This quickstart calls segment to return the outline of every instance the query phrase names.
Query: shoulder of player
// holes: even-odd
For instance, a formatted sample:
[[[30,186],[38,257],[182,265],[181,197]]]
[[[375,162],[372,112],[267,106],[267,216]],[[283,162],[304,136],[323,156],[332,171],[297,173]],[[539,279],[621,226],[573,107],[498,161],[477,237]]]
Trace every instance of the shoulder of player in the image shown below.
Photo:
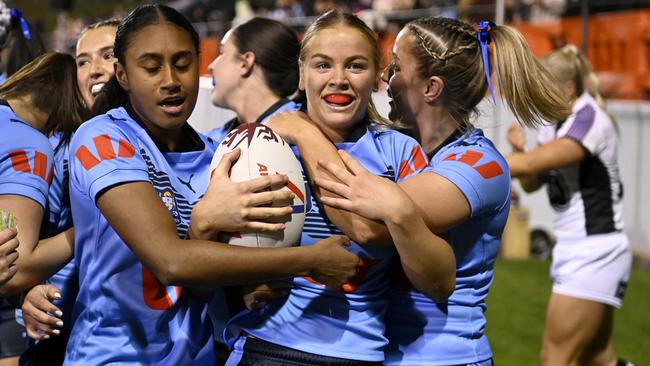
[[[104,114],[96,116],[85,122],[79,127],[73,136],[71,146],[95,137],[100,135],[104,135],[108,134],[112,139],[121,138],[126,138],[128,141],[134,129],[140,129],[139,125],[131,119],[123,108],[119,108],[108,111]]]
[[[396,143],[406,144],[409,143],[415,145],[419,143],[416,140],[402,132],[380,125],[372,123],[368,128],[368,132],[374,140],[384,141],[395,144]]]
[[[479,152],[483,155],[488,155],[503,158],[503,157],[490,139],[486,137],[480,129],[475,129],[464,134],[459,138],[450,143],[446,146],[442,147],[431,160],[442,157],[443,160],[448,158],[450,154],[459,155],[469,151]]]
[[[3,137],[0,140],[0,150],[4,151],[21,150],[35,150],[40,152],[49,156],[53,156],[53,149],[48,139],[44,134],[22,121],[11,122],[8,132],[7,130],[2,132]]]
[[[496,183],[500,184],[502,180],[509,181],[510,177],[509,170],[506,160],[489,139],[481,134],[474,134],[458,139],[439,151],[431,160],[430,165],[432,169],[447,167],[459,172],[468,171],[467,177],[475,176],[473,172],[479,173],[482,178]]]
[[[573,114],[567,119],[567,123],[562,126],[560,130],[563,131],[567,131],[573,134],[582,131],[582,133],[586,133],[591,130],[594,129],[602,134],[606,135],[610,133],[614,133],[615,128],[612,120],[609,114],[597,104],[597,102],[589,95],[586,93],[574,102],[573,110]]]

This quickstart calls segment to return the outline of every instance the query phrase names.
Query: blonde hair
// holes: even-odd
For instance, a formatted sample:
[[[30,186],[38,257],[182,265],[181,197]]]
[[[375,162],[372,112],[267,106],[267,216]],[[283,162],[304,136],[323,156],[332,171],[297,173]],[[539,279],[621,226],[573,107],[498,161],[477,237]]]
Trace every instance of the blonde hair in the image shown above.
[[[305,33],[302,42],[299,57],[301,64],[308,53],[310,43],[314,36],[321,30],[331,28],[342,25],[358,30],[362,36],[366,39],[372,50],[371,60],[378,75],[380,71],[380,52],[375,33],[359,18],[351,14],[341,12],[337,10],[330,10],[317,18],[308,28]],[[380,126],[384,127],[401,129],[405,127],[402,123],[390,121],[380,115],[371,99],[367,107],[367,114],[368,118]]]
[[[570,44],[553,51],[542,60],[543,65],[554,75],[555,79],[563,83],[570,81],[574,83],[576,90],[576,98],[585,92],[592,96],[600,108],[608,113],[616,129],[618,129],[616,121],[612,115],[607,112],[606,104],[600,93],[600,84],[599,80],[593,71],[590,63],[586,56],[574,45]]]
[[[480,45],[477,39],[477,31],[467,23],[454,19],[435,17],[428,17],[415,20],[406,25],[414,40],[411,52],[417,60],[420,76],[427,78],[434,75],[443,79],[444,87],[441,97],[443,104],[462,130],[474,128],[469,119],[477,114],[477,106],[487,93],[488,89]],[[523,36],[513,28],[506,26],[493,26],[490,32],[491,43],[490,52],[493,57],[492,67],[496,72],[500,93],[520,123],[532,128],[544,122],[557,122],[565,119],[571,112],[570,108],[548,72],[533,56]]]

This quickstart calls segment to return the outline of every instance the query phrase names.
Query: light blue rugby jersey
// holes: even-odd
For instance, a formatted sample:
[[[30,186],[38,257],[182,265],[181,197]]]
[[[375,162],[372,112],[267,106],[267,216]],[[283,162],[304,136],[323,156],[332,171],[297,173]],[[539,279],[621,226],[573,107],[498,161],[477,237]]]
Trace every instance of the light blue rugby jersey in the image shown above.
[[[54,175],[54,156],[52,148],[46,136],[16,115],[9,105],[4,101],[0,101],[0,195],[19,195],[34,200],[45,209],[47,202],[48,191]],[[0,309],[9,309],[14,308],[4,299],[0,298]]]
[[[510,173],[505,159],[478,128],[464,134],[457,133],[451,136],[432,157],[429,166],[422,172],[432,172],[448,179],[462,191],[471,206],[471,217],[448,232],[457,261],[456,286],[454,291],[446,304],[437,304],[409,285],[395,284],[389,293],[390,301],[386,317],[387,335],[390,342],[386,354],[386,365],[455,365],[473,363],[490,359],[492,354],[485,332],[486,320],[484,314],[486,310],[485,299],[493,279],[493,269],[510,206]]]
[[[353,241],[349,250],[359,256],[362,262],[356,279],[339,290],[328,289],[311,279],[295,278],[290,295],[286,298],[272,302],[259,311],[241,313],[231,321],[226,336],[228,343],[232,346],[241,329],[254,336],[269,342],[301,351],[325,356],[368,361],[382,361],[387,340],[384,336],[384,314],[387,303],[385,295],[388,288],[387,269],[396,252],[394,247],[364,247]],[[358,160],[364,167],[373,173],[396,182],[408,177],[426,167],[426,158],[418,143],[413,139],[396,131],[363,128],[356,141],[336,144],[339,149],[345,150]],[[328,237],[343,233],[329,221],[316,203],[314,196],[308,191],[306,218],[300,244],[306,246]],[[299,156],[298,150],[294,148],[294,152]]]
[[[187,133],[195,139],[196,151],[178,153],[162,152],[146,131],[125,108],[117,108],[84,123],[75,134],[70,145],[70,198],[75,226],[75,260],[79,270],[79,294],[74,307],[72,334],[68,344],[65,365],[117,364],[124,365],[209,365],[215,362],[211,326],[208,318],[206,299],[192,297],[180,287],[162,285],[142,264],[112,228],[95,204],[100,193],[113,186],[128,182],[142,181],[152,183],[176,224],[180,238],[187,233],[192,208],[207,190],[209,167],[216,146],[203,136],[198,134],[188,125],[184,127]]]

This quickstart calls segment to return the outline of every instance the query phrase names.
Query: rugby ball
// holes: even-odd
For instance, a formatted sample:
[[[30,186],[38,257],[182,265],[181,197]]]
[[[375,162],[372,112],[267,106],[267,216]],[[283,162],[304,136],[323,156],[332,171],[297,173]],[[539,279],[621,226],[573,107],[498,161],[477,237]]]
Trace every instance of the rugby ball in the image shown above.
[[[305,209],[306,189],[300,164],[289,145],[282,137],[266,126],[256,123],[242,124],[226,136],[219,146],[212,160],[210,168],[210,177],[225,154],[239,148],[241,152],[240,156],[231,168],[230,177],[233,181],[239,182],[253,179],[271,174],[286,174],[290,180],[285,188],[290,190],[296,195],[292,202],[285,202],[292,205],[293,211],[288,222],[286,218],[276,222],[283,222],[287,225],[284,230],[279,232],[260,232],[246,231],[231,233],[221,233],[219,239],[223,242],[236,245],[252,247],[285,247],[298,245],[305,220]],[[271,187],[275,189],[280,187]]]

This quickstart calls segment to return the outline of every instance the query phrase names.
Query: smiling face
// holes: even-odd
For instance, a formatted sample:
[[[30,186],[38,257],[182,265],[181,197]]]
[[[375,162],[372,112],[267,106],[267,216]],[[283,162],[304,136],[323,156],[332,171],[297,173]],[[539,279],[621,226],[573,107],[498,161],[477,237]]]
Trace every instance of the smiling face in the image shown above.
[[[219,56],[209,65],[209,69],[212,75],[214,88],[212,94],[212,102],[215,106],[232,109],[232,105],[228,100],[228,96],[232,95],[232,90],[236,87],[239,74],[243,61],[242,56],[235,46],[232,30],[227,32],[222,40],[219,50]]]
[[[389,118],[392,120],[400,120],[405,123],[412,124],[415,122],[415,118],[421,107],[425,104],[422,91],[426,86],[426,80],[421,77],[418,72],[418,64],[416,58],[412,55],[411,50],[413,46],[413,35],[405,28],[398,33],[393,49],[393,59],[391,64],[384,72],[381,79],[389,84],[388,92],[391,99]]]
[[[125,65],[116,64],[116,76],[121,86],[127,91],[132,107],[152,132],[180,129],[191,114],[196,102],[199,84],[198,71],[198,58],[193,40],[187,31],[169,22],[162,21],[142,28],[130,36],[128,46],[124,53]]]
[[[89,30],[82,34],[77,43],[76,51],[77,77],[78,85],[82,96],[88,108],[92,107],[95,98],[103,86],[114,73],[114,65],[116,59],[113,53],[113,47],[117,28],[113,26],[103,26],[98,28]]]
[[[311,119],[320,126],[328,136],[334,140],[342,141],[354,127],[364,119],[371,96],[378,83],[377,71],[373,58],[373,49],[367,38],[359,31],[349,26],[343,25],[339,25],[320,30],[308,41],[300,67],[300,89],[306,91],[308,112]]]

